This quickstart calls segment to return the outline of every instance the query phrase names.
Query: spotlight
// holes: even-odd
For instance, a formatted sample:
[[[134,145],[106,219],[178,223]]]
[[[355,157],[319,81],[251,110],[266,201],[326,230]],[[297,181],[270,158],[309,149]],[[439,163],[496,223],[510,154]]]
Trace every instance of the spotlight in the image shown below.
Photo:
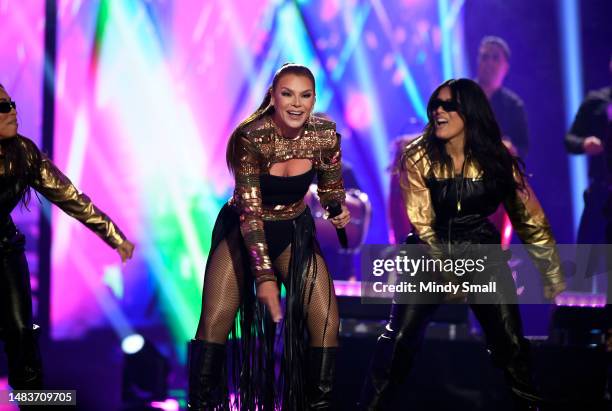
[[[142,349],[145,343],[144,337],[139,334],[133,334],[124,338],[121,344],[122,350],[125,354],[135,354]]]

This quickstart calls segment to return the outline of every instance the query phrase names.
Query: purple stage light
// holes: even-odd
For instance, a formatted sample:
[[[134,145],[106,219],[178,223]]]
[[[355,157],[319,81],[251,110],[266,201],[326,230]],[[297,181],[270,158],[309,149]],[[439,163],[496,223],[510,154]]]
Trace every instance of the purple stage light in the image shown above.
[[[600,308],[606,306],[606,298],[605,294],[590,293],[578,292],[565,292],[555,298],[555,304],[558,306],[566,306],[575,307],[573,306]]]

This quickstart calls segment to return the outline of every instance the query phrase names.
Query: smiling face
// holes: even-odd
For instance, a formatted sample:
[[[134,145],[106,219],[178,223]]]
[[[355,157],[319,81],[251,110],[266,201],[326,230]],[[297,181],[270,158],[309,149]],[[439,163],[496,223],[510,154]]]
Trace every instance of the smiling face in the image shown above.
[[[12,108],[8,113],[0,113],[0,139],[10,138],[15,136],[17,133],[18,126],[16,109]],[[5,103],[12,101],[10,97],[4,88],[0,87],[0,102]]]
[[[449,87],[444,87],[438,92],[436,101],[430,109],[436,137],[445,140],[450,140],[456,138],[465,138],[465,126],[464,121],[460,115],[454,102],[451,91]],[[443,107],[443,104],[439,104],[449,102],[446,111]]]
[[[271,103],[275,109],[273,117],[274,121],[278,125],[285,136],[291,136],[300,130],[310,115],[313,109],[315,101],[314,85],[308,77],[289,73],[281,76],[272,92],[272,96]]]

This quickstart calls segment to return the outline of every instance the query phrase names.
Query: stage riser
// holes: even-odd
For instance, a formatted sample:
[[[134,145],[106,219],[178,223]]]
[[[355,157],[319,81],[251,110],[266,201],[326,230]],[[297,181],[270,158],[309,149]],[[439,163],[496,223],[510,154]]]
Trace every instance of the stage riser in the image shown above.
[[[416,359],[414,369],[402,389],[402,396],[396,400],[393,409],[405,411],[512,411],[512,401],[501,370],[494,368],[483,344],[478,342],[427,340]],[[566,398],[573,401],[565,406],[545,407],[541,411],[573,410],[577,411],[604,410],[602,402],[597,406],[591,404],[598,399],[603,399],[606,371],[606,353],[601,349],[551,347],[535,342],[533,346],[534,363],[537,380],[544,394],[551,398]],[[337,394],[339,410],[355,410],[355,403],[368,367],[376,338],[353,338],[342,338],[337,371]]]

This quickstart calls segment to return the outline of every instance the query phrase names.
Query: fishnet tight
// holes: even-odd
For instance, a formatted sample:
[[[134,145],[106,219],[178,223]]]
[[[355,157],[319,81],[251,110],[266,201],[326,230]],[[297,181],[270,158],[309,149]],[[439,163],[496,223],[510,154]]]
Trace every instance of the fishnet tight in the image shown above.
[[[225,343],[235,319],[242,295],[241,285],[243,281],[243,263],[249,264],[243,261],[239,252],[241,237],[238,230],[234,230],[227,238],[222,241],[214,251],[206,268],[202,305],[202,310],[198,327],[196,338],[217,343]],[[305,287],[307,291],[305,306],[309,336],[311,346],[320,347],[334,347],[338,345],[338,335],[339,321],[338,308],[332,281],[326,265],[321,255],[316,253],[316,273],[311,270],[308,274]],[[273,263],[275,270],[285,282],[288,272],[291,251],[289,245]]]

